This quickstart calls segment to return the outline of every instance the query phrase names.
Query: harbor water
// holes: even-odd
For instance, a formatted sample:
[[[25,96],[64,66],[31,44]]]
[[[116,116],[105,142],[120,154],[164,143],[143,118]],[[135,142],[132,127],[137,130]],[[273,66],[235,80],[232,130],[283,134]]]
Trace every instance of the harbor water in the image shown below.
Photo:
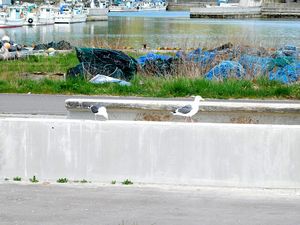
[[[209,47],[216,46],[230,41],[235,44],[244,44],[253,46],[272,47],[278,47],[286,44],[290,44],[300,46],[300,20],[286,20],[240,19],[189,19],[189,12],[149,12],[131,12],[109,13],[109,17],[108,21],[103,21],[72,24],[59,24],[44,26],[24,27],[9,29],[0,29],[0,36],[7,34],[17,43],[29,45],[54,41],[66,40],[77,46],[82,46],[97,47],[104,46],[109,47],[120,46],[129,46],[135,48],[141,48],[145,44],[150,48],[154,49],[160,47],[178,47],[183,48],[200,47]]]

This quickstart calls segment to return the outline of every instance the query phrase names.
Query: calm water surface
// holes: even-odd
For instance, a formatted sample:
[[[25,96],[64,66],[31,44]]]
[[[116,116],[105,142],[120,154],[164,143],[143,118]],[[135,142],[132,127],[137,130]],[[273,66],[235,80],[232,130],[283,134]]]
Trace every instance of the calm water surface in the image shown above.
[[[98,46],[104,43],[110,46],[118,45],[139,48],[146,43],[149,47],[154,48],[166,46],[171,47],[183,47],[213,46],[230,41],[234,43],[239,43],[269,47],[277,47],[284,44],[292,44],[300,47],[300,20],[266,20],[252,19],[244,20],[198,19],[189,19],[189,12],[130,12],[128,13],[110,13],[108,21],[93,22],[67,25],[54,25],[31,27],[27,27],[8,29],[0,29],[0,35],[7,34],[18,43],[30,44],[35,43],[43,43],[53,41],[66,40],[76,45],[87,46]]]

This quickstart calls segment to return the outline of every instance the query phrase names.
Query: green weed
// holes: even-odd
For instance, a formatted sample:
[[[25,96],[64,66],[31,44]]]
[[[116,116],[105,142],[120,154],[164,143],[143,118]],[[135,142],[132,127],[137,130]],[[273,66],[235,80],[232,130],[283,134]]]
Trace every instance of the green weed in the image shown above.
[[[66,178],[59,178],[57,181],[57,183],[67,183],[68,181],[68,179]]]
[[[123,181],[122,184],[125,185],[132,185],[133,183],[133,182],[127,179]]]
[[[36,176],[34,176],[28,180],[30,180],[30,182],[34,183],[38,183],[40,181],[36,179]]]
[[[84,179],[79,182],[81,183],[88,183],[88,181]]]
[[[13,180],[14,181],[21,181],[23,179],[21,177],[17,176],[18,177],[14,177]]]

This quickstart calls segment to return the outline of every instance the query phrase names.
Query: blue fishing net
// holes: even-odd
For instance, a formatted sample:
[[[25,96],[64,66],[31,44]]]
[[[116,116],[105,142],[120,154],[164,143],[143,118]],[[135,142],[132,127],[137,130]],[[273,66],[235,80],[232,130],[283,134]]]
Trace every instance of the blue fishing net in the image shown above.
[[[210,80],[214,79],[218,79],[218,80],[232,77],[237,78],[243,78],[245,75],[245,71],[241,64],[237,63],[239,62],[231,61],[223,61],[218,65],[211,69],[205,76],[205,78]]]
[[[250,55],[242,55],[239,60],[239,62],[243,67],[248,75],[255,77],[256,76],[263,75],[267,72],[268,66],[268,65],[272,59],[273,58],[267,57],[262,57]]]

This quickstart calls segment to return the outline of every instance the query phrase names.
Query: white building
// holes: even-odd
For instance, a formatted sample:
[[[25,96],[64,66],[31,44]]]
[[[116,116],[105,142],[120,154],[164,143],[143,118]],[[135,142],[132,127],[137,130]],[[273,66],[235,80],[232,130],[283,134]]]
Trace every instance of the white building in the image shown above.
[[[11,5],[11,0],[0,0],[0,7],[8,5]]]

